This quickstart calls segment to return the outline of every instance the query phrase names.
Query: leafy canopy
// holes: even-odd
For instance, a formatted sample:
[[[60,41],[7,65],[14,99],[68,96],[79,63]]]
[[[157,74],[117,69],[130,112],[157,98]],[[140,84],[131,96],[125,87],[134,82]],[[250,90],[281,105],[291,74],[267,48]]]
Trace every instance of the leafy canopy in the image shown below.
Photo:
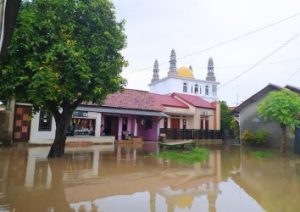
[[[225,101],[221,101],[220,105],[221,111],[221,128],[222,130],[227,129],[229,130],[231,127],[231,123],[233,118],[232,118],[228,105],[227,107],[227,103]]]
[[[274,91],[269,93],[258,106],[258,107],[257,111],[259,116],[263,118],[265,120],[272,120],[276,121],[285,126],[288,126],[293,127],[299,124],[298,117],[300,110],[300,100],[299,96],[295,93],[287,89],[283,89],[279,91]]]
[[[112,3],[108,0],[33,0],[23,2],[20,9],[13,38],[6,57],[0,64],[0,96],[7,98],[14,95],[19,99],[31,102],[36,109],[61,108],[68,106],[75,108],[83,101],[91,101],[100,103],[108,94],[123,88],[126,82],[120,75],[122,68],[127,64],[120,52],[125,46],[126,37],[123,32],[123,21],[117,23]]]

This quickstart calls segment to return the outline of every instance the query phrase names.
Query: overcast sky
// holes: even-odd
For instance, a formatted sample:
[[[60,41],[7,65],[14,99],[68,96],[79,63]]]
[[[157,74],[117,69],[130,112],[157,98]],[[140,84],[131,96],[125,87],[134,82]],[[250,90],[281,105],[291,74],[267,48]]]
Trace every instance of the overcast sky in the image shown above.
[[[158,59],[160,66],[160,77],[166,77],[169,65],[168,64],[171,48],[175,49],[178,58],[197,52],[199,52],[178,60],[176,67],[193,65],[194,77],[205,80],[208,57],[213,57],[215,65],[215,76],[220,83],[219,90],[219,99],[227,101],[228,105],[233,106],[243,101],[268,84],[272,83],[283,86],[288,84],[300,87],[300,36],[295,35],[300,31],[300,0],[253,0],[249,1],[241,0],[113,0],[115,6],[118,19],[126,19],[127,48],[122,52],[130,65],[123,71],[123,75],[128,81],[127,87],[136,89],[149,90],[148,84],[151,82],[154,60]],[[201,51],[207,48],[284,19],[289,17],[289,19],[265,29],[207,51]],[[263,60],[261,64],[251,70],[251,66]],[[243,72],[247,72],[236,79],[232,81]]]

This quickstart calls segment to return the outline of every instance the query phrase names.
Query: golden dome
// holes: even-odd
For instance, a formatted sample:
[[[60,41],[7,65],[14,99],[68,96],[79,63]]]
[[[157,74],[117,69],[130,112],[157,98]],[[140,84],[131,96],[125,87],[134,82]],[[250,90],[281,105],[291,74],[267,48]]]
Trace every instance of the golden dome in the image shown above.
[[[193,202],[193,196],[189,195],[185,195],[183,196],[177,197],[175,201],[175,203],[178,207],[183,208],[189,207],[192,206]]]
[[[184,67],[180,67],[177,71],[178,76],[181,77],[194,78],[192,70],[188,69],[190,68]]]

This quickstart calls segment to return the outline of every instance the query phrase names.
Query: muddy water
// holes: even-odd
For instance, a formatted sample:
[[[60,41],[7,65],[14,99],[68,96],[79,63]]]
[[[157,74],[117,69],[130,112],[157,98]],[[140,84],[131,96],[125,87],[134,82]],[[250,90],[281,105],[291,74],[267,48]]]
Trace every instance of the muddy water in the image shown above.
[[[110,212],[119,211],[139,211],[143,212],[152,211],[261,211],[300,211],[300,158],[290,154],[284,158],[280,157],[276,152],[269,158],[257,159],[246,151],[242,151],[237,147],[213,149],[207,161],[191,165],[183,165],[168,161],[164,161],[151,156],[150,152],[158,152],[156,144],[148,144],[133,146],[109,146],[67,147],[64,159],[47,160],[48,147],[17,147],[0,149],[0,211],[106,211]]]

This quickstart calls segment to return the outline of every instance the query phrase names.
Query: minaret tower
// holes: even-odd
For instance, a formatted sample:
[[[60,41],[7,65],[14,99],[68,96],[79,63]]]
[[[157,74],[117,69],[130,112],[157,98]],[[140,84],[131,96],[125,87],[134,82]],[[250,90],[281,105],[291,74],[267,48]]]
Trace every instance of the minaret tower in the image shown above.
[[[214,63],[212,58],[210,57],[208,61],[208,65],[207,69],[208,69],[206,80],[209,81],[216,81],[216,78],[214,74]]]
[[[152,77],[151,83],[153,83],[159,80],[159,65],[157,60],[155,60],[153,70],[153,79]]]
[[[176,76],[177,74],[176,59],[176,54],[174,49],[172,49],[170,57],[170,62],[169,60],[170,65],[169,69],[168,76]]]

